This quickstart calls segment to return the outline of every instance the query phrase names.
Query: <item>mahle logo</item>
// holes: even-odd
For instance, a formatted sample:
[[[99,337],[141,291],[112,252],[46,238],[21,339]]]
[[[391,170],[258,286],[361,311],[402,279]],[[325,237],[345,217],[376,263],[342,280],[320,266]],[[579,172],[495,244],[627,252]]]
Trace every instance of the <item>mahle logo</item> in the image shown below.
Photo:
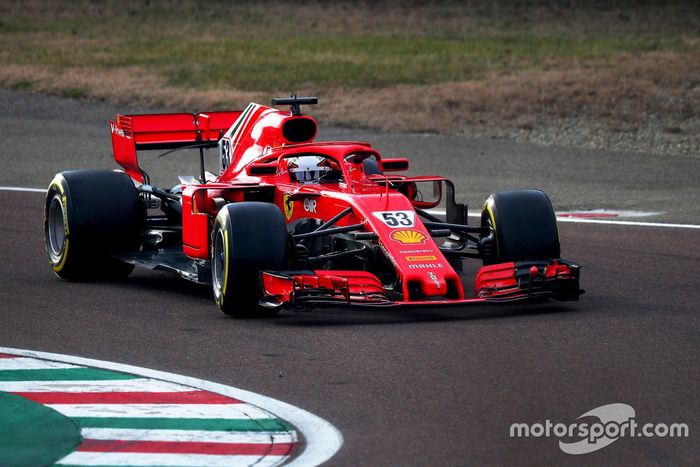
[[[513,423],[510,427],[510,437],[549,437],[566,438],[568,441],[559,440],[559,447],[563,452],[573,455],[581,455],[597,451],[613,443],[621,438],[627,437],[631,438],[638,437],[650,438],[655,437],[689,437],[689,426],[684,423],[638,423],[636,419],[636,412],[630,405],[622,403],[614,403],[595,408],[579,416],[576,420],[582,420],[570,424],[556,423],[546,419],[544,423]],[[591,418],[599,420],[590,422]]]

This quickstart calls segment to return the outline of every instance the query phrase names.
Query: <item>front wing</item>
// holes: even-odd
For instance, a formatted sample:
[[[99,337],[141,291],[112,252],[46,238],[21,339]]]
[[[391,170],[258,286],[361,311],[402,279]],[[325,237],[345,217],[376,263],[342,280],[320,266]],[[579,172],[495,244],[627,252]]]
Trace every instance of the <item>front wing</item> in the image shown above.
[[[427,299],[406,300],[394,297],[372,272],[331,270],[267,272],[260,273],[263,296],[260,305],[270,308],[284,307],[303,308],[313,306],[334,305],[372,307],[416,307],[457,306],[471,304],[500,303],[552,298],[565,301],[577,300],[584,291],[579,289],[579,265],[565,260],[551,260],[547,261],[511,262],[485,266],[480,269],[476,277],[474,298],[465,299],[450,299],[442,297]]]

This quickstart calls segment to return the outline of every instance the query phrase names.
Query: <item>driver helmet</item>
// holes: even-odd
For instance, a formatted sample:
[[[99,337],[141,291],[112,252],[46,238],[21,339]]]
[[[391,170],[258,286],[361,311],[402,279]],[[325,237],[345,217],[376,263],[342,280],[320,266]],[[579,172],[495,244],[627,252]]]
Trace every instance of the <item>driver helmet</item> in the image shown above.
[[[305,184],[318,182],[321,177],[331,170],[329,162],[325,157],[314,155],[306,155],[297,157],[289,158],[288,167],[291,179]]]

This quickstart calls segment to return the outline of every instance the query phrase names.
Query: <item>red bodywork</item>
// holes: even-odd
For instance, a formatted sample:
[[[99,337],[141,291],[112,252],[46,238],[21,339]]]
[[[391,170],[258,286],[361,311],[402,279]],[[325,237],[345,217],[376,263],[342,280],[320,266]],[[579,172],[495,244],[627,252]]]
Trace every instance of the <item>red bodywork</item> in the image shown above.
[[[571,281],[578,284],[578,269],[565,261],[553,261],[540,267],[536,275],[529,270],[526,278],[519,277],[517,264],[507,263],[482,267],[477,276],[473,296],[466,299],[460,278],[414,209],[419,203],[393,188],[394,182],[409,183],[443,182],[443,177],[407,177],[364,174],[363,163],[364,158],[374,158],[384,172],[408,168],[406,159],[385,159],[366,142],[315,142],[316,124],[313,118],[251,103],[244,111],[118,116],[111,126],[115,159],[133,179],[140,183],[148,183],[148,178],[138,165],[137,150],[174,148],[198,144],[219,148],[220,172],[214,181],[182,186],[182,246],[184,255],[195,260],[209,260],[212,222],[223,203],[244,201],[263,190],[285,215],[288,224],[309,217],[326,221],[350,207],[351,212],[336,223],[335,227],[362,224],[364,231],[391,263],[398,279],[395,294],[401,299],[387,299],[387,286],[371,271],[345,270],[324,270],[296,272],[272,271],[260,274],[264,297],[271,304],[302,305],[305,297],[315,297],[317,302],[381,305],[447,305],[527,298]],[[304,184],[291,180],[287,165],[289,158],[308,153],[321,154],[333,161],[342,172],[341,182],[328,184]],[[382,220],[382,213],[405,212],[411,224],[392,226]]]

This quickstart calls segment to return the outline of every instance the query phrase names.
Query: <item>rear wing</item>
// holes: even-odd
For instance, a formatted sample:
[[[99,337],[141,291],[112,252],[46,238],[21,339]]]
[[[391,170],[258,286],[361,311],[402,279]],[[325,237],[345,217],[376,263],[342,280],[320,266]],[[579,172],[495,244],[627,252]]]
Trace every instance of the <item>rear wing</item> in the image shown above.
[[[142,183],[148,183],[148,175],[139,167],[137,151],[142,150],[158,150],[184,148],[190,146],[194,148],[216,147],[219,140],[243,112],[239,111],[218,111],[194,114],[190,113],[173,113],[130,115],[117,115],[116,121],[110,121],[113,149],[115,161],[124,168],[127,174],[133,179]]]

